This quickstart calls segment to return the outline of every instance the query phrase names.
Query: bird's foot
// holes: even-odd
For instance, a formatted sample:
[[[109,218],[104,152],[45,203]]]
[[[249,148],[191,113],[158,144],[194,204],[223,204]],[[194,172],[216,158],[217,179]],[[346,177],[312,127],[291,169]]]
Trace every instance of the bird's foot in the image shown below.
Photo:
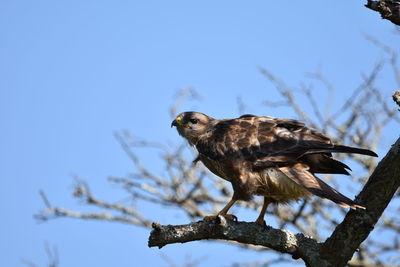
[[[262,219],[258,218],[255,222],[257,224],[261,226],[266,226],[266,223],[264,219]]]
[[[206,216],[202,219],[207,220],[217,220],[218,218],[218,216],[222,216],[227,219],[230,220],[237,221],[237,217],[235,215],[231,214],[220,214],[218,215],[210,216]]]

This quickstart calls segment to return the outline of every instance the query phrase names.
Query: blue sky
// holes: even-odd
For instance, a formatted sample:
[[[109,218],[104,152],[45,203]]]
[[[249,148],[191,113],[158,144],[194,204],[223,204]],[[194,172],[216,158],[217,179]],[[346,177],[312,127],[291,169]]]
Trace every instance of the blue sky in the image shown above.
[[[368,73],[376,62],[384,56],[384,52],[366,40],[363,34],[367,33],[398,50],[399,36],[394,34],[394,26],[363,6],[362,1],[164,1],[36,1],[2,0],[0,4],[0,120],[2,124],[0,136],[1,153],[0,205],[2,213],[0,250],[4,252],[0,260],[0,266],[20,266],[23,258],[44,267],[46,256],[43,246],[46,241],[58,248],[62,266],[168,266],[161,254],[171,258],[178,264],[183,263],[186,257],[204,258],[203,266],[226,266],[226,258],[231,259],[234,252],[238,261],[259,260],[262,255],[211,242],[197,242],[188,244],[168,246],[160,250],[146,247],[149,230],[126,225],[63,219],[38,224],[32,216],[44,207],[37,190],[44,189],[53,204],[74,209],[83,208],[71,196],[74,181],[71,174],[85,177],[95,191],[109,197],[118,197],[121,192],[107,184],[106,177],[112,175],[124,175],[132,171],[131,163],[112,135],[113,131],[128,129],[135,135],[162,142],[180,143],[179,135],[169,128],[170,120],[168,109],[173,102],[177,91],[187,87],[194,87],[202,97],[200,101],[186,101],[181,109],[197,109],[216,117],[233,117],[238,115],[236,100],[239,95],[246,105],[246,112],[282,117],[291,117],[287,110],[267,108],[261,105],[263,100],[276,100],[277,96],[271,85],[259,72],[258,67],[266,67],[290,85],[297,86],[306,78],[308,73],[320,70],[330,79],[338,91],[335,99],[339,100],[360,83],[362,74]],[[395,88],[395,82],[389,73],[377,78],[387,97]],[[168,218],[154,212],[154,219],[168,224]],[[155,154],[144,156],[143,160],[150,163],[154,160]],[[396,137],[388,135],[387,144]],[[187,219],[181,217],[181,223],[188,223]]]

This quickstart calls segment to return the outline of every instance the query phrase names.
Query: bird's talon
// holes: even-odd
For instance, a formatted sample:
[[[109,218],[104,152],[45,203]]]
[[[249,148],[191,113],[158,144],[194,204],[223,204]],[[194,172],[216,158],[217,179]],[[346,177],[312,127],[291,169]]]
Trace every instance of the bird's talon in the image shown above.
[[[207,220],[217,220],[219,216],[221,216],[229,220],[231,220],[237,222],[238,220],[236,216],[232,214],[218,214],[220,215],[206,216],[202,219]]]
[[[215,215],[213,216],[206,216],[202,219],[205,220],[216,220],[218,216],[219,215]]]
[[[231,219],[232,220],[236,222],[238,221],[238,220],[237,216],[236,216],[232,214],[230,215],[232,216]]]

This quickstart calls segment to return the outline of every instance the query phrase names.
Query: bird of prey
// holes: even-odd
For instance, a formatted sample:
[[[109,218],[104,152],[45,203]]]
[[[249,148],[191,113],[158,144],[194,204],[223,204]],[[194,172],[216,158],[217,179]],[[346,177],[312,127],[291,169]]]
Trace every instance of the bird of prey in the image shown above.
[[[343,207],[358,208],[364,208],[334,189],[314,175],[315,173],[334,174],[349,174],[346,169],[351,169],[345,164],[332,158],[332,153],[354,153],[377,157],[377,154],[370,150],[334,144],[328,137],[296,120],[275,118],[266,116],[257,116],[248,114],[234,119],[215,119],[200,112],[183,112],[177,116],[171,125],[176,127],[179,134],[185,138],[191,146],[195,146],[199,154],[194,162],[200,161],[214,174],[230,182],[234,191],[231,201],[215,216],[207,216],[206,219],[212,219],[219,215],[231,218],[235,218],[228,211],[237,200],[250,200],[253,195],[264,196],[264,202],[259,216],[255,222],[261,225],[265,223],[264,216],[269,204],[274,203],[285,203],[313,195],[330,200]]]

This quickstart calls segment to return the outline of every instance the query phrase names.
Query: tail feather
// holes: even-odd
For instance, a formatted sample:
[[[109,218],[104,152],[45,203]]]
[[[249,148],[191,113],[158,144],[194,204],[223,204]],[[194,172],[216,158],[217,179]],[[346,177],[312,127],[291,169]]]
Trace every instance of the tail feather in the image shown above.
[[[374,152],[370,150],[366,149],[352,147],[341,145],[335,145],[334,148],[335,149],[331,152],[346,153],[352,153],[366,155],[377,157],[379,156]]]
[[[321,153],[350,153],[366,155],[375,157],[379,156],[374,152],[370,150],[366,149],[352,147],[348,146],[340,145],[332,145],[334,146],[325,147],[323,146],[310,149],[305,153],[302,155],[307,155]]]
[[[309,171],[312,173],[321,173],[342,174],[349,175],[348,171],[346,170],[351,170],[350,167],[343,163],[330,157],[330,155],[324,154],[318,153],[320,154],[313,154],[305,155],[299,159],[305,163],[309,166]]]
[[[283,167],[279,168],[286,176],[296,183],[300,185],[313,194],[322,198],[330,200],[334,202],[343,207],[349,207],[353,209],[360,208],[365,210],[365,207],[356,204],[350,199],[345,196],[312,174],[307,170],[307,167],[301,164],[297,164],[292,167]]]

